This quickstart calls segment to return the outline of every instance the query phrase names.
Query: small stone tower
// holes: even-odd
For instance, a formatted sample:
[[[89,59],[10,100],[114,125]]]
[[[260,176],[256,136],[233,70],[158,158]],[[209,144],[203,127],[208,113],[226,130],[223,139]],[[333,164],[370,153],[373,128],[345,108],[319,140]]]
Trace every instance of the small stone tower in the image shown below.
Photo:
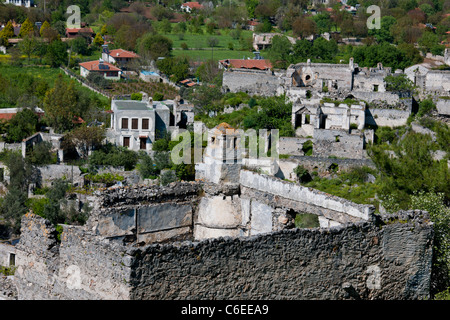
[[[241,141],[240,132],[226,123],[222,123],[208,131],[208,143],[204,155],[204,160],[202,165],[203,169],[200,175],[206,180],[218,184],[232,184],[239,183],[239,175],[241,167],[242,158],[241,151]]]

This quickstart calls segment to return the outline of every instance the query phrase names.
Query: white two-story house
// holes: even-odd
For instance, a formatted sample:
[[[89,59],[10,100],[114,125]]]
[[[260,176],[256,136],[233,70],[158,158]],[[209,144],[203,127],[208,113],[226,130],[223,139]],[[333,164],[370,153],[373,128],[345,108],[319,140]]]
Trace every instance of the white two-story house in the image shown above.
[[[156,102],[144,95],[143,100],[113,100],[111,108],[111,127],[108,136],[110,142],[120,146],[126,147],[134,151],[143,150],[148,151],[152,150],[152,145],[159,134],[169,131],[170,117],[171,111],[167,106],[160,102]]]

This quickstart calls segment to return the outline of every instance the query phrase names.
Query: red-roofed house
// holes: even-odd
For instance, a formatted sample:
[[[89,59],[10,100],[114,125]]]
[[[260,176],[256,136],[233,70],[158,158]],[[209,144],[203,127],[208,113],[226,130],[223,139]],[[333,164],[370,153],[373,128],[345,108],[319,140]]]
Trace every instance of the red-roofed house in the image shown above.
[[[94,32],[91,28],[87,27],[83,28],[66,28],[66,37],[71,39],[81,35],[84,35],[88,37],[93,37],[95,33]]]
[[[22,108],[3,108],[1,109],[0,110],[0,120],[10,121],[18,112],[22,111]],[[35,114],[40,118],[44,115],[44,111],[41,109],[37,107],[35,107],[34,110]]]
[[[247,30],[255,31],[256,27],[261,23],[259,22],[254,20],[251,20],[247,21]]]
[[[192,10],[196,9],[198,10],[203,8],[203,4],[202,6],[199,2],[186,2],[181,5],[181,11],[188,12],[188,13],[192,12]]]
[[[80,72],[81,76],[86,77],[91,73],[89,72],[94,72],[99,73],[103,75],[105,79],[114,80],[120,80],[121,69],[111,64],[112,63],[105,62],[101,59],[97,60],[80,63]]]
[[[272,65],[269,59],[226,59],[224,60],[220,60],[219,63],[219,67],[222,68],[226,69],[231,68],[250,69],[261,70],[268,70],[272,68]]]
[[[131,51],[128,51],[123,49],[119,49],[109,50],[107,45],[103,45],[102,55],[102,59],[106,62],[108,62],[112,64],[116,64],[122,69],[126,68],[127,64],[136,59],[140,56]]]

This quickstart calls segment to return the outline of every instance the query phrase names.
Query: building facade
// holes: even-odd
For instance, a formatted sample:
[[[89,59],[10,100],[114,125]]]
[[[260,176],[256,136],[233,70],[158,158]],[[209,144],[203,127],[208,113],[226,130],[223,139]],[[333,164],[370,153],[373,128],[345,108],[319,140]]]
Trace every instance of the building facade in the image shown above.
[[[171,113],[169,107],[161,102],[156,102],[144,95],[142,101],[130,100],[113,100],[111,108],[111,127],[108,135],[109,141],[117,145],[122,146],[134,151],[140,151],[138,150],[148,151],[152,150],[152,144],[159,135],[169,130],[170,118]]]

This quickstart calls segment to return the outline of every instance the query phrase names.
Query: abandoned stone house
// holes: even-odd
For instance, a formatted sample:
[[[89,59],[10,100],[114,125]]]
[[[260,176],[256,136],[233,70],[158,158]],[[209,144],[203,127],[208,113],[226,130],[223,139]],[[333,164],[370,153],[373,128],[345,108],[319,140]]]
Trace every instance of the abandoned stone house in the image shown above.
[[[211,148],[202,164],[219,167],[219,172],[234,172],[229,175],[206,176],[200,181],[174,183],[168,186],[153,186],[115,187],[96,192],[93,196],[80,196],[81,203],[88,202],[94,207],[85,226],[62,225],[63,231],[58,241],[56,229],[46,220],[29,212],[23,217],[21,239],[15,247],[15,262],[16,270],[14,278],[18,299],[421,299],[429,296],[432,252],[433,227],[426,212],[409,211],[387,216],[374,214],[374,206],[357,204],[325,193],[239,167],[241,161],[235,147],[238,140],[231,127],[223,125],[208,134],[208,144]],[[305,214],[313,215],[316,221],[313,228],[295,228],[294,219]],[[220,161],[226,153],[232,161]],[[206,158],[212,156],[216,162],[207,162]],[[218,152],[212,152],[214,144]],[[1,252],[11,253],[7,248]]]

